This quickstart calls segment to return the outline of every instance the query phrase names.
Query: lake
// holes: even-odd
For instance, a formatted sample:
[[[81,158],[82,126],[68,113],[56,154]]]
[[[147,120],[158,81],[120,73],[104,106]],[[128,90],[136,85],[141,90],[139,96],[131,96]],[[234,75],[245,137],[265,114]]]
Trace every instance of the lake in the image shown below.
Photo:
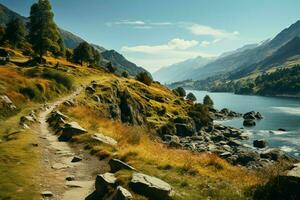
[[[190,92],[194,93],[197,98],[197,101],[201,103],[205,95],[209,95],[214,102],[214,107],[218,109],[227,108],[236,112],[245,113],[253,110],[254,111],[259,112],[263,115],[264,119],[258,120],[256,126],[249,128],[245,128],[250,138],[246,143],[251,144],[254,139],[264,139],[268,142],[269,146],[279,148],[291,155],[298,157],[300,156],[300,99],[284,97],[266,97],[258,96],[238,95],[231,93],[213,93],[205,91],[200,91],[188,90],[187,93]],[[221,121],[216,121],[221,124],[238,128],[243,128],[243,118],[237,118],[236,119]],[[287,130],[286,132],[277,131],[280,127]]]

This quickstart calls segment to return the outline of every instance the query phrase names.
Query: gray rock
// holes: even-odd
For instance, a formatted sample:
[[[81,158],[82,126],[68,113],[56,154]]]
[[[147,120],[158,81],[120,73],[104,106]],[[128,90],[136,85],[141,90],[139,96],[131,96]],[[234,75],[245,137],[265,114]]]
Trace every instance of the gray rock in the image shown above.
[[[105,174],[97,175],[95,184],[96,192],[101,197],[108,193],[110,191],[114,190],[114,189],[116,186],[116,182],[117,180],[113,173],[106,173]]]
[[[72,163],[77,162],[83,161],[82,160],[82,158],[78,156],[74,156],[72,160],[71,161]]]
[[[109,170],[113,173],[117,172],[117,171],[125,169],[126,170],[131,170],[135,171],[135,168],[120,160],[116,159],[110,159],[109,163],[111,170]]]
[[[258,112],[255,114],[255,118],[259,120],[262,119],[263,119],[263,117],[260,112]]]
[[[1,103],[3,107],[7,107],[13,110],[17,108],[16,107],[9,97],[5,95],[0,95],[0,105]]]
[[[256,124],[256,122],[252,119],[245,119],[243,123],[243,126],[249,127],[257,125]]]
[[[92,139],[102,143],[107,144],[112,146],[116,146],[117,145],[117,141],[112,138],[99,133],[95,133],[92,137]]]
[[[243,115],[243,118],[246,120],[255,120],[256,119],[255,114],[257,114],[253,111],[246,113]]]
[[[300,182],[300,163],[296,163],[298,164],[294,164],[292,169],[287,172],[287,176],[289,176],[298,177]]]
[[[236,140],[230,140],[226,143],[230,146],[241,146],[242,145],[240,141]]]
[[[133,173],[132,180],[131,178],[130,184],[129,184],[133,191],[137,192],[136,193],[144,195],[150,199],[157,199],[155,200],[162,199],[169,199],[171,194],[172,189],[170,185],[167,183],[155,177],[140,173]]]
[[[129,191],[121,186],[118,186],[116,191],[112,199],[115,200],[132,200],[133,198],[133,197]]]
[[[69,141],[73,136],[82,134],[88,132],[83,128],[76,122],[71,122],[66,124],[65,125],[63,129],[61,134],[58,139],[60,140],[58,141]]]
[[[253,142],[253,146],[259,148],[265,148],[267,144],[268,143],[264,140],[254,140]]]
[[[272,148],[273,149],[269,149],[265,151],[263,151],[260,155],[260,157],[263,158],[272,160],[276,161],[283,157],[284,155],[284,154],[280,149],[276,149]]]
[[[184,146],[178,142],[174,141],[170,141],[168,144],[169,147],[174,148],[181,148]]]
[[[41,196],[44,197],[53,197],[53,193],[50,191],[43,191],[42,193],[41,191]]]
[[[75,176],[74,175],[70,175],[66,177],[66,180],[69,181],[74,181],[75,180]]]

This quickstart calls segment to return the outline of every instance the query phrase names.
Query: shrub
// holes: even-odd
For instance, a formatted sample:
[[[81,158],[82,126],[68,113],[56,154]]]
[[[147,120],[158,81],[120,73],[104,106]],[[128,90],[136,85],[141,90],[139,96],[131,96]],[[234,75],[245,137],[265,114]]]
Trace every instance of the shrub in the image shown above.
[[[189,93],[186,98],[188,100],[193,101],[193,102],[197,100],[197,99],[193,93]]]
[[[206,95],[203,100],[203,104],[210,107],[213,107],[214,104],[211,98],[207,95]]]
[[[39,89],[33,86],[26,86],[28,87],[24,87],[19,90],[22,95],[23,93],[23,95],[28,97],[28,98],[32,99],[36,98],[40,96],[40,91],[38,90]]]
[[[185,88],[179,87],[174,90],[173,91],[177,96],[184,97],[186,96],[186,91],[183,89]]]
[[[129,73],[126,71],[124,71],[123,70],[122,75],[124,78],[128,78],[129,77]]]
[[[136,80],[137,80],[149,86],[152,84],[153,80],[151,76],[146,72],[142,72],[136,75]]]
[[[115,73],[117,69],[113,66],[111,62],[109,62],[106,67],[110,73]]]
[[[68,89],[71,89],[73,85],[73,82],[71,78],[67,76],[62,73],[55,71],[45,70],[42,75],[42,77],[50,80],[54,80],[58,83],[61,84]]]

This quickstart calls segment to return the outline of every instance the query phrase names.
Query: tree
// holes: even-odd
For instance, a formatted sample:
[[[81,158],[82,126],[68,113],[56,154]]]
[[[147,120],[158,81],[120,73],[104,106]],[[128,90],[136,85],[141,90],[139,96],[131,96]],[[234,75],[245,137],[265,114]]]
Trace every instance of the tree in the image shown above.
[[[115,73],[116,69],[117,70],[112,64],[112,62],[109,62],[106,67],[110,73]]]
[[[75,62],[80,63],[82,66],[84,61],[88,63],[91,62],[94,58],[93,54],[93,50],[91,46],[86,42],[83,42],[79,44],[74,50],[73,58]]]
[[[6,28],[4,36],[4,40],[7,40],[9,43],[10,44],[15,47],[20,47],[23,43],[25,40],[26,29],[24,23],[21,19],[17,18],[13,19],[6,25]]]
[[[30,13],[29,30],[29,40],[32,45],[34,52],[39,55],[40,60],[42,60],[42,56],[48,51],[52,52],[55,55],[64,55],[64,46],[63,41],[58,28],[53,19],[54,15],[52,11],[52,8],[49,0],[38,0],[38,2],[32,5]]]
[[[124,71],[123,70],[122,75],[124,78],[128,78],[129,77],[129,73],[126,71]]]
[[[4,38],[5,32],[5,28],[4,27],[0,25],[0,42],[2,43]]]
[[[213,107],[214,104],[212,99],[207,95],[206,95],[203,100],[203,104],[210,107]]]
[[[187,97],[185,98],[188,100],[192,101],[193,102],[197,100],[196,96],[192,93],[188,93]]]
[[[174,90],[175,94],[176,94],[181,97],[185,97],[186,95],[186,91],[183,89],[185,88],[179,87]]]
[[[152,84],[153,80],[151,76],[146,72],[140,72],[140,73],[136,75],[136,80],[137,80],[149,86]]]

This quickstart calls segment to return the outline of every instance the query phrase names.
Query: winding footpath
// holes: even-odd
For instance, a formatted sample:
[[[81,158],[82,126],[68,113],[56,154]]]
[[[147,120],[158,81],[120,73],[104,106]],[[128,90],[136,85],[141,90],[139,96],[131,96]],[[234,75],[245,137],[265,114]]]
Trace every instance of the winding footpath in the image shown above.
[[[94,182],[96,174],[101,173],[105,170],[106,163],[98,160],[96,157],[90,155],[81,148],[80,150],[77,144],[77,146],[64,142],[59,142],[56,135],[50,129],[47,122],[47,116],[60,105],[66,101],[74,98],[82,91],[82,87],[72,94],[49,105],[39,113],[38,120],[39,122],[38,133],[40,137],[40,144],[42,153],[41,164],[42,167],[40,177],[40,185],[43,199],[68,200],[83,200],[94,191]],[[78,162],[71,162],[75,155],[82,158],[82,161]]]

